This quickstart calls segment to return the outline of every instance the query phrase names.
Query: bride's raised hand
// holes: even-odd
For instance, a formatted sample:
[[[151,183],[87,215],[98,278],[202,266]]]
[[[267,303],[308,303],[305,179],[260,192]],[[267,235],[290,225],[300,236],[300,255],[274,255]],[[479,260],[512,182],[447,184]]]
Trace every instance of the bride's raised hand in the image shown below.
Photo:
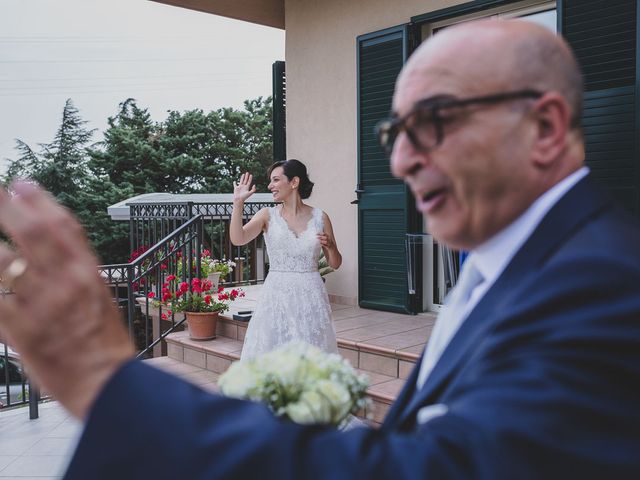
[[[239,201],[243,202],[247,200],[256,190],[255,185],[252,185],[253,178],[250,173],[247,172],[242,174],[238,182],[234,182],[234,187],[233,198],[234,202]]]

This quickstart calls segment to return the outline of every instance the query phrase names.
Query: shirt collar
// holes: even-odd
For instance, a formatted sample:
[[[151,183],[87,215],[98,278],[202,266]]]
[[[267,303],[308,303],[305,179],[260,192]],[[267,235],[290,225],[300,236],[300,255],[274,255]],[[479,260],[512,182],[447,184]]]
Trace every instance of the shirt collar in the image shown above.
[[[567,192],[579,181],[589,173],[588,167],[582,167],[555,185],[534,201],[527,210],[509,225],[472,251],[470,255],[474,257],[476,266],[489,286],[494,283],[520,248],[533,232],[548,212],[560,199]]]

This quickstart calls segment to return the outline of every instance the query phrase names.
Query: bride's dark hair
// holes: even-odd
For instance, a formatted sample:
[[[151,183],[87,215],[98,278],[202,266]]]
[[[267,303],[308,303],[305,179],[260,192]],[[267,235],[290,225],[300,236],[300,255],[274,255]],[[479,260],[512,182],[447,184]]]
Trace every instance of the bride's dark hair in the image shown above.
[[[301,199],[307,199],[311,194],[313,189],[314,183],[309,180],[306,166],[303,163],[296,159],[288,159],[290,160],[278,161],[271,165],[268,170],[267,175],[269,178],[275,168],[282,167],[285,175],[290,182],[295,177],[299,178],[300,182],[298,189]]]

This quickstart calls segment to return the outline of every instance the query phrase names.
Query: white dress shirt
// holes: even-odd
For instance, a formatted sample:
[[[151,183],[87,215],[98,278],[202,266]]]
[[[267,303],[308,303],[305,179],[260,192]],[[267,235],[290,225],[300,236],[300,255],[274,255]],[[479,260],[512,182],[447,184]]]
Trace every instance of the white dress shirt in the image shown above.
[[[502,273],[515,254],[530,236],[548,212],[559,200],[566,193],[580,180],[590,172],[586,166],[565,178],[542,195],[519,217],[509,225],[472,251],[466,261],[472,261],[483,277],[483,281],[471,291],[469,299],[454,321],[450,321],[445,325],[438,325],[438,318],[432,333],[432,337],[428,342],[417,379],[417,388],[420,389],[435,366],[442,353],[469,314]],[[426,355],[437,344],[439,352],[435,354]]]

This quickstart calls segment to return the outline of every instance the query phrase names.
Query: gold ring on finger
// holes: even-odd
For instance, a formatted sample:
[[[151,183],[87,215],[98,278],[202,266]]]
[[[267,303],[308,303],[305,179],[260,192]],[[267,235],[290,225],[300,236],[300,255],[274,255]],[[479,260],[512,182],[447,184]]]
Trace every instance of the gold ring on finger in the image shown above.
[[[6,269],[0,273],[0,283],[4,288],[8,290],[12,290],[16,282],[25,272],[27,268],[28,264],[26,260],[22,257],[18,257],[13,259]]]

